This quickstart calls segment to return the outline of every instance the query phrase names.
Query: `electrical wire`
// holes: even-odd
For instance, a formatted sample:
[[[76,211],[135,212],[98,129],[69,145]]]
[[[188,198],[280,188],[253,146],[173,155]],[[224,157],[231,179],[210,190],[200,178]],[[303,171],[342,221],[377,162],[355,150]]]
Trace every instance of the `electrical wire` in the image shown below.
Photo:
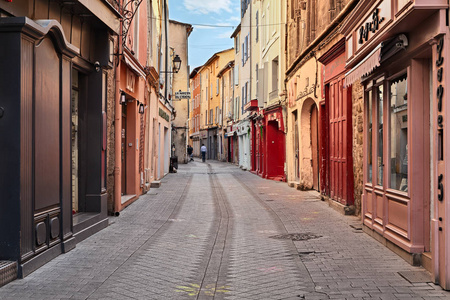
[[[191,25],[207,27],[216,28],[230,28],[234,29],[239,26],[237,25],[221,25],[213,24],[195,23],[187,23],[185,24]],[[241,29],[243,27],[247,28],[250,27],[255,28],[265,26],[272,26],[285,25],[285,23],[273,23],[272,24],[268,24],[248,25],[241,25]],[[163,20],[162,18],[152,17],[152,19],[159,20]]]

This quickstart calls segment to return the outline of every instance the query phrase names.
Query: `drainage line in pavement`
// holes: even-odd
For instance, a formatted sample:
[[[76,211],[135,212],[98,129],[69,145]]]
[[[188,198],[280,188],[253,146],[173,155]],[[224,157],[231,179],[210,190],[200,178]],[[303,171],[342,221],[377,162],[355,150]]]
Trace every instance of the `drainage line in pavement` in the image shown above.
[[[206,265],[205,270],[196,299],[202,298],[202,291],[206,288],[209,293],[213,292],[213,300],[216,296],[216,292],[221,271],[224,266],[223,261],[224,257],[224,253],[226,250],[227,237],[230,230],[231,225],[229,221],[230,217],[229,209],[225,199],[223,189],[217,179],[217,176],[214,174],[210,176],[213,199],[218,208],[219,224],[215,233],[215,239]],[[210,281],[214,282],[214,289],[208,289],[208,284],[205,284],[206,275],[210,272],[214,272],[215,278]],[[212,257],[217,255],[218,253],[220,258],[216,273],[214,269]],[[209,173],[213,173],[211,165],[208,164]]]
[[[142,243],[132,254],[128,256],[128,258],[115,268],[115,269],[103,282],[103,283],[90,293],[86,298],[87,299],[99,289],[103,286],[103,284],[109,280],[111,276],[113,276],[118,269],[119,269],[128,262],[130,258],[134,256],[143,246],[147,244],[149,240],[151,240],[154,236],[158,234],[161,229],[167,224],[168,224],[170,219],[174,219],[178,213],[180,208],[184,201],[186,197],[187,193],[192,181],[192,175],[189,175],[188,179],[184,188],[183,189],[177,202],[168,218],[164,222],[161,226]]]

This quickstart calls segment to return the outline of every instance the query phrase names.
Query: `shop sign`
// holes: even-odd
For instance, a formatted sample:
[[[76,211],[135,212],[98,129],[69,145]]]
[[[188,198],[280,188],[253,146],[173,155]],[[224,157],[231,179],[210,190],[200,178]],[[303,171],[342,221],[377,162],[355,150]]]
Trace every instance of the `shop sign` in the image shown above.
[[[316,89],[316,87],[319,87],[319,84],[312,83],[311,87],[305,86],[304,90],[298,93],[296,100],[297,101],[309,95],[314,93]]]
[[[168,114],[161,108],[159,108],[159,116],[166,120],[168,123],[170,118],[169,115],[170,114]]]
[[[126,83],[126,87],[129,91],[134,92],[135,86],[135,75],[128,69],[127,68]]]
[[[443,65],[444,59],[443,55],[444,39],[442,36],[438,41],[436,49],[437,53],[436,65],[437,69],[436,73],[438,84],[436,92],[437,100],[437,115],[438,135],[437,133],[438,141],[438,162],[442,167],[444,159],[443,147],[444,139],[444,124],[442,110],[443,112],[443,102],[444,90],[443,81],[444,69]],[[444,182],[443,184],[444,175],[442,171],[442,168],[438,168],[438,186],[437,196],[439,201],[442,202],[444,199]],[[442,231],[442,227],[440,225],[439,230]]]
[[[379,8],[376,8],[372,13],[372,20],[369,21],[360,27],[359,31],[359,35],[358,44],[362,44],[367,41],[369,36],[369,32],[375,33],[379,28],[379,24],[380,24],[384,21],[384,17],[380,17],[379,14]]]
[[[373,37],[377,35],[382,29],[390,24],[392,20],[391,9],[392,11],[391,2],[392,1],[384,0],[377,6],[372,9],[359,25],[353,31],[355,35],[356,42],[357,43],[353,44],[353,38],[349,37],[346,42],[347,44],[347,50],[348,54],[347,59],[350,59],[353,54],[358,54],[357,52],[363,47],[368,44],[370,40],[373,40]]]
[[[332,61],[324,66],[324,72],[323,81],[326,82],[340,74],[345,71],[345,53],[342,53],[342,54]]]

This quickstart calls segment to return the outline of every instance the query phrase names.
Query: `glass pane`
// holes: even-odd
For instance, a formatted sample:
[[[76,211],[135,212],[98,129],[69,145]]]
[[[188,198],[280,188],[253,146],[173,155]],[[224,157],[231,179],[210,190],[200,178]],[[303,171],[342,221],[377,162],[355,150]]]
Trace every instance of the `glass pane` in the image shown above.
[[[372,91],[369,91],[368,94],[368,131],[367,135],[368,143],[368,182],[372,183],[372,132],[372,123],[373,125],[372,118]]]
[[[384,168],[383,159],[383,86],[379,86],[376,88],[377,94],[378,104],[377,109],[378,107],[378,138],[377,169],[377,173],[378,177],[377,182],[378,185],[383,185],[383,172]]]
[[[406,74],[390,82],[390,165],[390,188],[406,192],[408,191],[408,145],[407,141],[408,133],[407,114],[408,116],[407,93],[407,80]]]

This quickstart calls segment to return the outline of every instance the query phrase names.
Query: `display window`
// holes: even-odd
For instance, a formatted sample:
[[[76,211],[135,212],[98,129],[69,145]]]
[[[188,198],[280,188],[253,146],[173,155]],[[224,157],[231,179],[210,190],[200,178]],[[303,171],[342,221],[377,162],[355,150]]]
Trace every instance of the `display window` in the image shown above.
[[[366,162],[367,166],[367,173],[366,182],[369,184],[391,189],[408,194],[408,112],[407,89],[407,73],[406,70],[390,79],[381,78],[366,85],[365,100],[367,115],[366,129],[367,131],[367,158]],[[390,168],[386,168],[388,164]]]

